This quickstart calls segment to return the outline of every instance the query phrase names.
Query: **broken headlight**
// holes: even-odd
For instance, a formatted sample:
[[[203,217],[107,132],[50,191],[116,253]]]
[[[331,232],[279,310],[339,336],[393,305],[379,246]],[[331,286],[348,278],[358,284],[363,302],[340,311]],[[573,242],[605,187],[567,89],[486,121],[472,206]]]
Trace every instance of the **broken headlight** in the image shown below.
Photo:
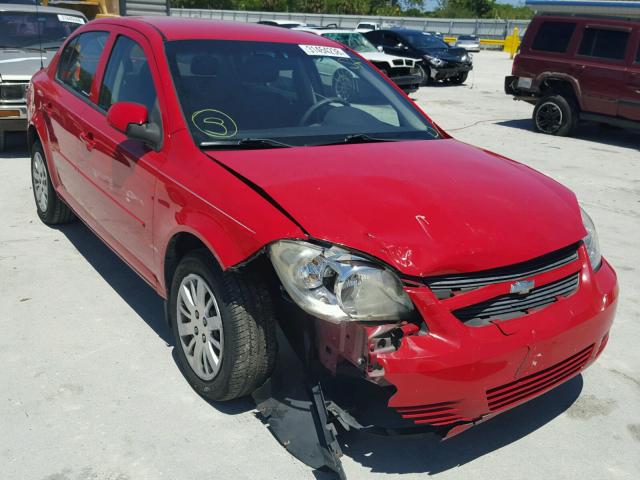
[[[585,210],[581,208],[581,212],[583,224],[587,232],[587,236],[583,239],[590,261],[593,270],[597,272],[602,262],[602,257],[599,245],[598,236],[594,224],[592,220]]]
[[[327,248],[301,241],[284,240],[271,244],[269,253],[272,263],[285,289],[292,299],[306,312],[316,317],[335,322],[355,320],[366,321],[381,321],[398,320],[408,315],[413,309],[413,304],[403,289],[399,278],[390,270],[381,265],[370,260],[353,254],[344,249],[334,246]]]

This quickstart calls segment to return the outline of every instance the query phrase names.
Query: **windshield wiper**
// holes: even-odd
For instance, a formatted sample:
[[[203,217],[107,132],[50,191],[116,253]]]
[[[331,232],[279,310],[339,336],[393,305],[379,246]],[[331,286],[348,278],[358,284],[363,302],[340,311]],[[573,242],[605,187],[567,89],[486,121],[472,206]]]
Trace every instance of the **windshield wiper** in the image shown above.
[[[227,140],[209,141],[201,142],[198,146],[205,148],[213,147],[217,148],[246,149],[275,148],[288,148],[293,146],[291,145],[268,138],[246,138],[238,140]]]
[[[366,134],[352,134],[346,136],[340,140],[334,142],[319,144],[316,145],[321,146],[337,145],[346,144],[371,143],[382,142],[392,142],[399,141],[399,139],[384,138],[378,137],[373,137]]]

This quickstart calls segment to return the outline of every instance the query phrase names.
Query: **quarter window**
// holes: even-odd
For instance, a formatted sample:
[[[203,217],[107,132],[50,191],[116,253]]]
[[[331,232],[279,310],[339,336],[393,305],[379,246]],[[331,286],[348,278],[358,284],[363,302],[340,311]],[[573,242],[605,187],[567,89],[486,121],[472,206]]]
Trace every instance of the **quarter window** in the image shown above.
[[[579,50],[579,54],[587,56],[616,60],[624,60],[626,49],[629,36],[629,32],[617,30],[610,30],[594,28],[586,28],[583,37]]]
[[[531,48],[534,50],[556,53],[562,53],[566,52],[576,27],[576,24],[571,22],[545,22],[541,24],[535,37]]]
[[[97,67],[109,35],[108,32],[96,31],[80,34],[67,45],[62,53],[58,68],[57,75],[58,79],[75,91],[85,97],[89,97],[91,92],[91,88]]]

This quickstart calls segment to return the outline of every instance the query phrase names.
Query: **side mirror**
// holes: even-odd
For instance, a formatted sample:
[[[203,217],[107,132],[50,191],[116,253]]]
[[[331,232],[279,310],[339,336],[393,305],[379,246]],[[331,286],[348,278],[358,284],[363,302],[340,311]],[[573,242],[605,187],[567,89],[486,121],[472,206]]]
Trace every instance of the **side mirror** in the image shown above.
[[[117,102],[110,107],[107,113],[107,121],[110,126],[119,131],[125,134],[128,138],[141,141],[154,149],[158,148],[162,139],[162,135],[159,126],[153,123],[148,123],[148,112],[146,107],[138,103],[126,102]]]
[[[379,45],[376,47],[379,52],[383,52],[384,50],[383,46]]]

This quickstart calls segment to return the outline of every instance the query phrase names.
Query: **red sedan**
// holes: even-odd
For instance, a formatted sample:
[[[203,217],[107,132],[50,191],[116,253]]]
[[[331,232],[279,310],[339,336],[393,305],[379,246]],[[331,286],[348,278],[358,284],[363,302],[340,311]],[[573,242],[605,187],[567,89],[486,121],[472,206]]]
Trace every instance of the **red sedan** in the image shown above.
[[[167,18],[114,18],[93,21],[74,32],[49,65],[34,76],[29,91],[29,140],[35,201],[39,217],[50,226],[80,218],[165,299],[179,365],[192,388],[209,400],[228,400],[252,394],[277,438],[308,465],[341,471],[334,425],[367,430],[423,429],[449,436],[543,393],[578,374],[596,359],[606,345],[618,295],[615,272],[600,254],[595,227],[570,190],[530,168],[452,139],[371,65],[349,49],[323,37],[268,26]]]

